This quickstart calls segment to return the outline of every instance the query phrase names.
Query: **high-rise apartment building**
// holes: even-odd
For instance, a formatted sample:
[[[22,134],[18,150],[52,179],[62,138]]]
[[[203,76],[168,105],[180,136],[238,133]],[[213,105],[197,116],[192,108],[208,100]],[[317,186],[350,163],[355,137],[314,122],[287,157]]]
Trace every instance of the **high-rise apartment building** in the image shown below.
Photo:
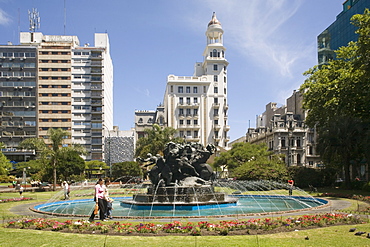
[[[37,86],[37,50],[35,47],[23,46],[17,46],[10,44],[0,46],[0,108],[1,122],[0,141],[5,143],[8,148],[17,147],[18,143],[25,139],[37,136]]]
[[[61,128],[70,132],[71,136],[65,138],[64,145],[75,143],[83,145],[88,150],[87,160],[104,160],[104,129],[113,130],[113,68],[110,56],[108,35],[104,33],[95,33],[95,46],[91,47],[87,44],[81,47],[77,36],[45,35],[39,32],[20,32],[20,45],[16,46],[10,45],[0,46],[1,70],[0,81],[3,87],[0,97],[2,104],[2,122],[1,141],[5,143],[7,147],[16,148],[23,139],[30,137],[39,137],[44,138],[45,142],[49,143],[47,134],[48,128]],[[13,96],[17,97],[18,103],[13,102]]]
[[[203,53],[204,61],[195,63],[195,70],[193,76],[181,76],[169,75],[167,79],[167,84],[164,99],[164,104],[166,117],[165,124],[178,130],[178,135],[188,141],[195,142],[199,142],[204,145],[211,143],[221,147],[226,147],[229,140],[228,132],[230,128],[228,124],[227,79],[227,67],[229,63],[226,59],[226,49],[223,44],[223,30],[221,24],[217,19],[214,13],[206,31],[207,43],[206,47]]]
[[[342,46],[347,46],[350,41],[357,41],[359,35],[355,33],[356,27],[352,25],[350,20],[353,15],[358,14],[363,14],[365,9],[370,7],[370,0],[346,0],[343,4],[343,8],[342,12],[337,15],[336,20],[317,37],[318,47],[318,64],[323,64],[327,63],[331,59],[335,59],[335,53],[334,51],[338,49]]]

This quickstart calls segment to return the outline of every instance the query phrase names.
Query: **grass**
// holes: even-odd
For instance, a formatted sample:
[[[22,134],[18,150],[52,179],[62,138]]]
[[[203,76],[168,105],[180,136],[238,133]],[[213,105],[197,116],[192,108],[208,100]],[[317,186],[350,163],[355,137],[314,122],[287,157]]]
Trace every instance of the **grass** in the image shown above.
[[[109,236],[98,234],[76,234],[47,231],[1,228],[0,233],[0,246],[104,246],[163,246],[170,247],[174,246],[178,247],[195,246],[293,246],[370,246],[370,239],[367,239],[365,235],[361,236],[355,236],[354,233],[348,231],[351,227],[356,227],[358,231],[370,232],[370,223],[352,226],[337,226],[298,231],[273,234],[259,235],[223,236],[162,236],[145,237],[124,235],[122,236]],[[58,192],[49,191],[51,192],[26,192],[22,194],[26,197],[32,197],[36,199],[32,201],[4,203],[0,205],[0,214],[3,218],[16,217],[18,216],[10,212],[10,208],[19,205],[34,202],[44,202],[52,198],[59,196],[57,193],[62,197],[62,193]],[[0,193],[0,198],[10,198],[19,197],[18,193],[13,192],[9,193]],[[360,194],[359,192],[338,190],[331,191],[327,190],[323,191],[319,190],[320,193],[325,192]],[[350,200],[352,204],[348,210],[356,210],[358,201]],[[91,189],[84,191],[76,191],[76,194],[91,193]],[[78,199],[82,197],[75,197],[72,190],[71,199]],[[307,235],[310,240],[304,240]],[[91,199],[91,196],[86,197]]]
[[[227,236],[167,236],[159,237],[121,236],[117,236],[86,234],[76,234],[34,230],[12,229],[5,228],[0,231],[0,240],[1,246],[65,246],[104,246],[108,247],[121,246],[149,246],[153,247],[160,246],[173,247],[200,246],[264,246],[370,246],[370,239],[367,239],[365,235],[361,236],[355,236],[353,232],[349,232],[350,228],[355,227],[359,231],[370,232],[370,224],[363,224],[351,226],[337,226],[299,231],[278,233],[277,234],[255,235]],[[304,240],[307,235],[310,240]]]

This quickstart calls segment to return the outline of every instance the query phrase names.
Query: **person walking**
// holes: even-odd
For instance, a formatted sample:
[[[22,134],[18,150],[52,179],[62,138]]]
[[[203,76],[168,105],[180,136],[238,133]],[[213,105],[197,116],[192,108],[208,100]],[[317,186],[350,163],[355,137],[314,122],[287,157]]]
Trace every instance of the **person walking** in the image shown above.
[[[289,191],[289,194],[291,197],[293,189],[294,181],[295,180],[292,179],[288,180],[289,189],[288,187]]]
[[[65,180],[62,184],[62,185],[64,192],[64,200],[70,199],[69,198],[69,186],[67,182]]]
[[[94,201],[96,202],[95,206],[98,206],[99,210],[99,219],[103,221],[106,221],[105,216],[106,212],[105,201],[105,192],[106,190],[103,179],[101,178],[100,178],[95,186]],[[90,222],[93,222],[95,218],[96,213],[94,209],[89,219]]]
[[[105,182],[106,191],[105,191],[106,211],[106,218],[112,219],[112,209],[113,209],[112,207],[113,199],[110,198],[109,194],[108,187],[110,184],[111,183],[109,179],[106,179]]]

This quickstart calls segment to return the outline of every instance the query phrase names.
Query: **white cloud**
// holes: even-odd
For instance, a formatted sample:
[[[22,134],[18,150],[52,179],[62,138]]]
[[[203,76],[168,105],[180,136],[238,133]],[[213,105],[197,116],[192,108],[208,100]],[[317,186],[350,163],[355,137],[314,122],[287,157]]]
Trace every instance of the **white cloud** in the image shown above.
[[[0,10],[0,25],[6,25],[10,23],[11,21],[10,17],[9,16],[6,12],[1,9]]]
[[[227,46],[237,50],[249,61],[266,71],[273,72],[278,76],[286,78],[290,78],[294,77],[294,71],[300,59],[304,58],[312,51],[310,47],[299,45],[296,40],[292,38],[295,34],[290,30],[286,30],[286,22],[295,14],[302,4],[301,0],[294,1],[288,0],[227,0],[210,0],[202,2],[204,8],[208,8],[210,11],[209,19],[214,10],[227,33]],[[188,21],[196,29],[202,28],[204,31],[204,23],[195,23],[201,21],[193,19]],[[281,28],[285,25],[285,29]],[[199,8],[198,11],[203,11]]]

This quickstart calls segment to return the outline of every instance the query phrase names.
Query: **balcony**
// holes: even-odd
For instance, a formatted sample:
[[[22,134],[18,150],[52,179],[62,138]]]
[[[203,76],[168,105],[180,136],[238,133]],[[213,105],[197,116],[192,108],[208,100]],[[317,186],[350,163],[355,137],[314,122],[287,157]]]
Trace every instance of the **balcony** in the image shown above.
[[[224,127],[225,131],[229,131],[230,129],[230,125],[225,125]]]
[[[214,127],[215,130],[220,130],[221,129],[221,125],[217,124],[215,124]]]
[[[212,103],[212,107],[217,108],[221,107],[220,106],[220,103]]]
[[[228,104],[224,104],[224,109],[227,110],[228,110],[229,106]]]

